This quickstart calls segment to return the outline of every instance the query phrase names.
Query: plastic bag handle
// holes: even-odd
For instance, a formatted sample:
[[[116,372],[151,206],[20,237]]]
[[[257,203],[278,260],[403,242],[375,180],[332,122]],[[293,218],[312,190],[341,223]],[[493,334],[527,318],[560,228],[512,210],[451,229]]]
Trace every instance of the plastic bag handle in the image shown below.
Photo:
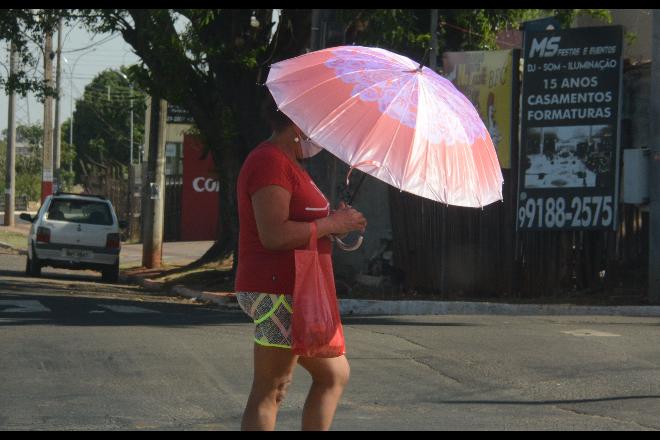
[[[314,220],[310,223],[310,237],[307,249],[310,250],[316,251],[317,249],[317,244],[318,240],[317,235],[317,226]]]

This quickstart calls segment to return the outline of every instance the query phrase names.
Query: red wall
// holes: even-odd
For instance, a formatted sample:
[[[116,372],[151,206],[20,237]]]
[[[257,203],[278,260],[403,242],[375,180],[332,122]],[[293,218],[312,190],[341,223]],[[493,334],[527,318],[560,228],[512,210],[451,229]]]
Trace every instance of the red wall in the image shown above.
[[[203,149],[201,142],[194,136],[184,135],[183,148],[183,187],[181,205],[181,241],[216,240],[219,217],[219,203],[218,196],[219,186],[212,155],[208,154],[204,160],[200,159]]]

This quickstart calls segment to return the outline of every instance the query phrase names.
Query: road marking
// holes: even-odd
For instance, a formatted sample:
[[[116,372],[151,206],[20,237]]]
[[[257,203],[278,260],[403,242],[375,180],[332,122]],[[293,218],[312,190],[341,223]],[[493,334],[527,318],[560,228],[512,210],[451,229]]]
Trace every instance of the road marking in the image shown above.
[[[584,337],[620,337],[621,335],[610,333],[593,330],[587,329],[578,329],[580,330],[562,331],[562,333],[568,334],[573,336]]]
[[[131,306],[113,305],[109,305],[99,304],[100,307],[104,308],[117,313],[136,314],[156,314],[161,313],[156,311],[139,307]]]
[[[0,313],[36,313],[51,312],[51,310],[43,305],[43,304],[36,300],[0,300]]]

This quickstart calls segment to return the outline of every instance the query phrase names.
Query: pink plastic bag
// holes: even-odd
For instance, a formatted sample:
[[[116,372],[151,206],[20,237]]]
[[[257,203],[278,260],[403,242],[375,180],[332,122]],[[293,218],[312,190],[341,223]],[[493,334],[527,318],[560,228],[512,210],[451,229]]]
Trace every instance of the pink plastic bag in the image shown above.
[[[294,250],[296,271],[295,282],[293,294],[292,341],[292,350],[294,354],[309,357],[336,357],[345,354],[345,341],[338,308],[331,257],[329,254],[319,255],[317,248],[317,228],[315,222],[310,222],[312,231],[308,248],[304,250]]]

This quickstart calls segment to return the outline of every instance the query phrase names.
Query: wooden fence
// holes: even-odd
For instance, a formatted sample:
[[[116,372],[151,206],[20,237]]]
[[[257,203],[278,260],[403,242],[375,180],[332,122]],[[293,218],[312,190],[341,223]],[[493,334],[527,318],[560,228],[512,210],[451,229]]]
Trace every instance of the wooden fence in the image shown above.
[[[392,189],[389,195],[392,228],[394,265],[404,277],[404,288],[452,296],[493,297],[527,297],[550,296],[569,291],[594,292],[606,291],[618,295],[644,295],[648,277],[648,253],[649,227],[648,212],[641,207],[620,203],[618,209],[618,226],[616,230],[598,231],[528,231],[517,233],[515,229],[517,191],[517,149],[514,145],[512,153],[512,168],[503,170],[504,184],[504,201],[479,209],[451,207]],[[624,88],[621,138],[623,148],[642,147],[648,140],[648,106],[650,65],[626,66],[624,74]]]

